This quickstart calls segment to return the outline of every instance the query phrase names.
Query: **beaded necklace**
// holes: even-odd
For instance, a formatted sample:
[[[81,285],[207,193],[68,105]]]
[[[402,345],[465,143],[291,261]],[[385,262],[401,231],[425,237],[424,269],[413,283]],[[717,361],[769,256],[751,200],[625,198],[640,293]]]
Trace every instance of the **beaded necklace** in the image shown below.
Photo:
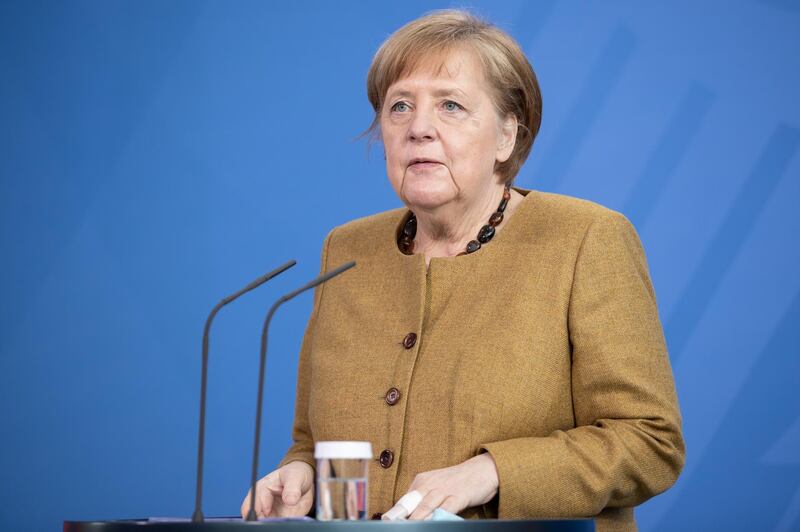
[[[489,242],[494,236],[496,232],[496,228],[503,220],[505,210],[510,199],[510,185],[505,185],[503,192],[503,197],[497,209],[490,217],[488,223],[480,229],[476,239],[469,241],[465,251],[461,252],[457,256],[473,253],[482,247],[480,246]],[[417,229],[417,219],[413,212],[412,212],[403,227],[403,229],[398,238],[398,246],[402,253],[409,255],[413,255],[414,241]]]

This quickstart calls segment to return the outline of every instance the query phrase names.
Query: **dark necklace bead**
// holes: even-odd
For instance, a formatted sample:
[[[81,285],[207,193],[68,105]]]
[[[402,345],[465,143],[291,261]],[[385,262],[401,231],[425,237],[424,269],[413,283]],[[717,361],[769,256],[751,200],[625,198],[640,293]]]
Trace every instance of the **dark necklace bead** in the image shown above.
[[[498,207],[497,211],[501,213],[503,213],[507,205],[510,200],[510,191],[508,187],[506,187],[503,193],[503,197]]]
[[[501,201],[498,207],[497,211],[501,213],[503,213],[505,209],[507,206],[509,200],[504,197]]]
[[[490,218],[489,220],[489,224],[495,227],[499,225],[503,220],[504,216],[503,212],[496,211],[498,212],[493,213]]]
[[[412,213],[412,215],[405,224],[403,230],[404,235],[412,239],[415,237],[417,229],[417,223],[416,218]]]
[[[484,244],[488,242],[492,239],[495,234],[495,228],[491,225],[484,225],[479,232],[477,239],[480,243]]]
[[[401,251],[405,254],[409,255],[413,254],[413,250],[414,244],[413,238],[406,235],[404,235],[398,240],[398,245]]]
[[[481,248],[481,243],[477,240],[471,240],[467,245],[466,249],[466,253],[472,253],[476,251]]]
[[[458,254],[457,256],[473,253],[481,248],[481,244],[486,244],[493,238],[496,233],[496,227],[502,222],[504,217],[503,213],[508,204],[511,196],[510,191],[510,186],[507,185],[503,191],[503,197],[496,211],[491,216],[488,223],[481,228],[476,239],[469,242],[466,247],[466,251]],[[416,217],[412,212],[403,227],[402,233],[398,237],[397,243],[401,252],[407,255],[413,254],[414,244],[414,240],[417,229],[417,222]]]

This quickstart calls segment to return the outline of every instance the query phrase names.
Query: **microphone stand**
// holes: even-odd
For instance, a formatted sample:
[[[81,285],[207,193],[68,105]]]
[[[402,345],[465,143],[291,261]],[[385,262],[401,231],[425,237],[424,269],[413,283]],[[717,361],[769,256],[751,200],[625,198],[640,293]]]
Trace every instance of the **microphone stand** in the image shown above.
[[[261,426],[263,394],[267,347],[268,331],[271,320],[278,307],[303,292],[319,285],[355,266],[355,262],[351,261],[336,268],[316,278],[300,288],[283,296],[276,301],[269,310],[262,329],[259,375],[256,415],[254,446],[251,475],[250,506],[246,521],[257,521],[255,510],[256,488]]]
[[[207,374],[210,326],[215,316],[221,308],[246,293],[258,287],[296,264],[296,260],[290,260],[272,271],[258,278],[239,291],[222,299],[211,311],[207,318],[204,329],[202,345],[202,360],[200,406],[200,413],[198,443],[197,476],[195,507],[192,517],[192,522],[203,522],[204,518],[202,510],[202,493],[204,446],[206,403]]]

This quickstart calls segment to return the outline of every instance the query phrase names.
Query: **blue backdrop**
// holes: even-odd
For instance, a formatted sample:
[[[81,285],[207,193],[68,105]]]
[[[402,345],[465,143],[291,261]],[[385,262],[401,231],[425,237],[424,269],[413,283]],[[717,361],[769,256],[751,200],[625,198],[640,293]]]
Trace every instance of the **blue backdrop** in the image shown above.
[[[118,1],[0,2],[0,367],[0,529],[56,530],[62,520],[191,514],[193,503],[200,341],[205,314],[218,299],[289,258],[298,258],[299,267],[220,313],[212,336],[205,507],[207,515],[236,515],[248,481],[260,323],[271,300],[317,273],[321,241],[330,228],[353,218],[400,206],[385,178],[381,148],[355,139],[372,120],[364,82],[371,55],[386,36],[405,22],[447,3]],[[800,6],[791,0],[639,2],[486,1],[468,4],[512,33],[526,50],[539,76],[545,101],[542,131],[517,184],[591,199],[628,215],[640,233],[650,264],[682,406],[688,451],[686,468],[674,488],[637,509],[641,530],[800,530],[800,278],[797,274],[800,182]],[[283,308],[274,321],[266,396],[262,473],[272,469],[289,444],[298,348],[312,302],[308,294]]]

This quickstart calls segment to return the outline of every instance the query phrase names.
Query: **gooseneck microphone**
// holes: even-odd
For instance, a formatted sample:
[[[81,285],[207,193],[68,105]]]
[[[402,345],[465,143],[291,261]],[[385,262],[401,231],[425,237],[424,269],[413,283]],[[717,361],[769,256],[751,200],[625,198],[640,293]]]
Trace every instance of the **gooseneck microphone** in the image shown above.
[[[291,260],[253,281],[237,292],[222,299],[211,311],[206,320],[202,343],[202,360],[199,427],[198,444],[197,477],[195,509],[192,518],[192,522],[201,522],[205,519],[201,508],[202,502],[203,464],[204,450],[205,416],[209,338],[211,324],[218,311],[224,306],[246,293],[258,287],[296,264],[296,260]]]
[[[262,332],[260,358],[259,377],[257,400],[255,432],[253,458],[251,475],[250,506],[246,521],[257,521],[255,510],[256,486],[260,440],[262,409],[262,402],[264,383],[264,373],[266,361],[267,343],[269,325],[274,314],[278,307],[303,292],[313,288],[357,265],[353,260],[336,268],[316,278],[300,288],[281,297],[272,305],[265,319]]]

